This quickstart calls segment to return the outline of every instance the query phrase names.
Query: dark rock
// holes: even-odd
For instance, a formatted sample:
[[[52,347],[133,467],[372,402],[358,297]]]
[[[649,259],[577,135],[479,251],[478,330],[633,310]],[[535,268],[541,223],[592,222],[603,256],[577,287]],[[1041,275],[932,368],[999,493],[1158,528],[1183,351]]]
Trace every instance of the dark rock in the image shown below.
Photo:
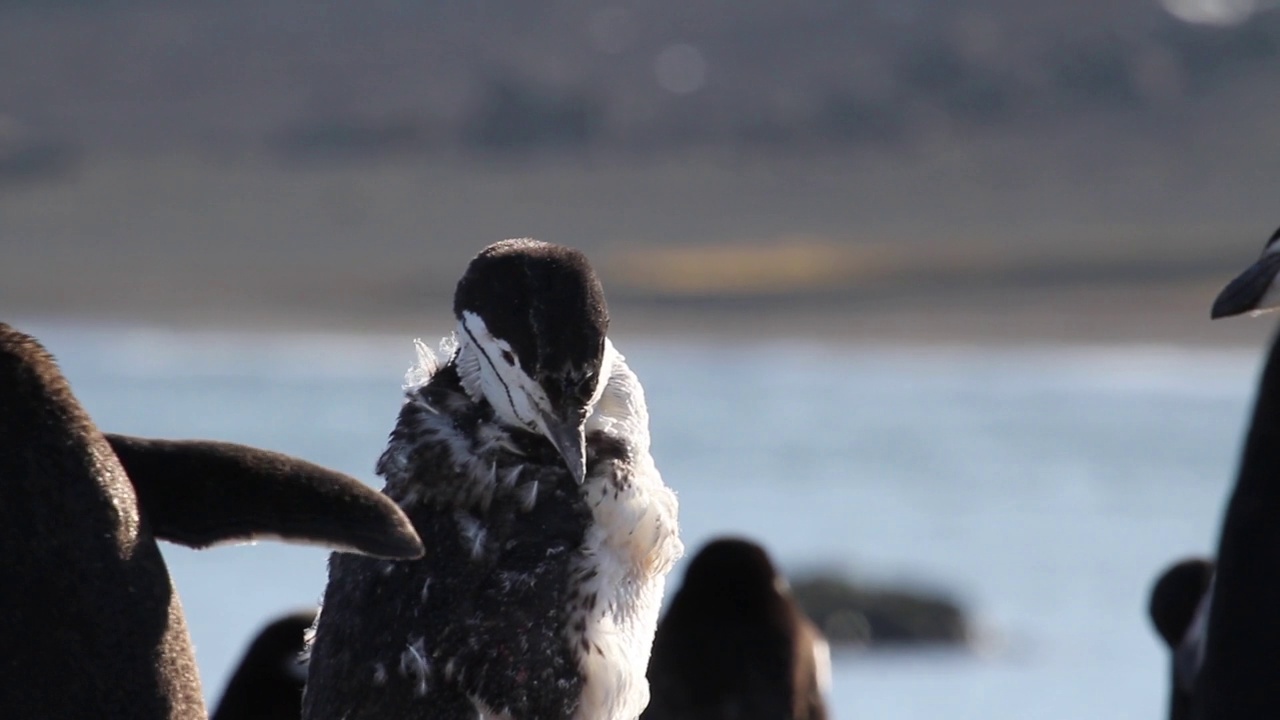
[[[797,601],[823,632],[833,646],[852,645],[871,647],[936,644],[945,645],[967,645],[971,635],[965,612],[953,601],[947,598],[913,590],[866,587],[829,575],[816,575],[794,581],[791,589]]]

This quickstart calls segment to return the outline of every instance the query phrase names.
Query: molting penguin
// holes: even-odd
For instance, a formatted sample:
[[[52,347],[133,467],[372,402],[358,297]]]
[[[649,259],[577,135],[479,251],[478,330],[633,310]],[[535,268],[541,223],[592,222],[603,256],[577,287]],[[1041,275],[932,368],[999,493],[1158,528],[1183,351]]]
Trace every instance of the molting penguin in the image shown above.
[[[1269,238],[1260,257],[1256,262],[1230,282],[1220,293],[1212,306],[1211,317],[1215,319],[1242,314],[1247,312],[1258,313],[1280,307],[1280,286],[1276,281],[1280,268],[1280,230],[1278,228]]]
[[[580,251],[522,238],[493,244],[473,259],[455,291],[456,345],[445,342],[442,363],[419,342],[420,367],[412,372],[406,400],[377,469],[387,479],[384,491],[404,508],[431,551],[420,561],[392,563],[334,555],[311,653],[304,709],[305,718],[378,718],[600,720],[637,717],[649,699],[644,675],[667,574],[684,550],[678,537],[676,495],[664,485],[649,453],[648,416],[641,384],[606,336],[608,318],[601,285]]]
[[[305,649],[305,635],[316,619],[316,611],[312,609],[290,614],[276,619],[256,636],[226,687],[211,720],[298,720],[301,715],[302,694],[306,677],[306,661],[302,655]]]
[[[1169,720],[1190,720],[1191,702],[1203,654],[1214,566],[1211,561],[1200,558],[1187,558],[1166,569],[1153,585],[1148,610],[1154,627],[1171,651],[1171,684],[1169,710]]]
[[[1280,623],[1275,622],[1275,608],[1280,605],[1280,387],[1280,332],[1273,339],[1262,373],[1234,487],[1225,511],[1216,558],[1216,569],[1212,583],[1203,658],[1193,693],[1191,718],[1247,718],[1280,717],[1280,690],[1275,679],[1280,676]]]
[[[642,720],[821,720],[827,718],[826,697],[830,682],[830,654],[825,639],[796,603],[765,550],[750,540],[723,537],[708,544],[696,555],[657,630],[648,672],[653,697]]]
[[[27,718],[205,718],[198,674],[181,607],[155,540],[156,535],[197,543],[256,537],[256,530],[342,547],[363,546],[395,556],[420,556],[422,547],[402,513],[357,480],[272,453],[232,445],[237,457],[271,458],[253,476],[231,477],[219,472],[187,474],[191,468],[180,463],[168,466],[151,456],[144,441],[118,436],[133,449],[129,466],[139,469],[142,486],[162,490],[138,492],[108,441],[79,404],[50,354],[33,338],[0,323],[0,648],[0,708]],[[219,490],[203,484],[232,479],[238,496],[209,508],[182,499],[184,487],[203,497],[218,497]],[[298,487],[305,488],[301,515],[288,506]],[[160,528],[153,527],[146,501],[157,501]],[[164,445],[167,457],[186,457],[179,445]],[[291,480],[282,487],[276,484],[281,472]],[[279,527],[272,524],[276,516],[287,519]],[[202,445],[201,458],[213,450]]]

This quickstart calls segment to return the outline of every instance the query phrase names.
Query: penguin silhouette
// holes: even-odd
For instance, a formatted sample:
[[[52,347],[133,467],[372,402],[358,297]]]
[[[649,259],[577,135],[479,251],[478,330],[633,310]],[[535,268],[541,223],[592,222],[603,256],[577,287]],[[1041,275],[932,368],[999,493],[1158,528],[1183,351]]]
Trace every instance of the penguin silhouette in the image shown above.
[[[101,433],[75,397],[52,356],[34,338],[0,322],[0,648],[0,705],[6,716],[53,718],[206,718],[199,678],[181,605],[156,542],[157,536],[197,548],[238,539],[277,538],[390,557],[418,557],[424,549],[407,519],[395,505],[358,480],[285,455],[239,445],[198,441],[155,441]]]

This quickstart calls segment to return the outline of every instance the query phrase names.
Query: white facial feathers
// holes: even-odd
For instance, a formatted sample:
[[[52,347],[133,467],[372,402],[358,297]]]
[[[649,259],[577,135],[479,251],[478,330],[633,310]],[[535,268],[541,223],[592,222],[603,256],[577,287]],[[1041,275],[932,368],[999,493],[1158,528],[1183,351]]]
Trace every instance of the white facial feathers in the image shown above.
[[[473,353],[477,362],[470,366],[478,373],[478,378],[463,378],[469,392],[475,384],[481,395],[492,405],[500,419],[507,424],[538,432],[545,432],[540,419],[551,411],[550,403],[541,387],[520,367],[517,359],[509,344],[493,335],[479,316],[470,312],[464,312],[460,321],[459,335],[462,353]]]
[[[556,416],[543,388],[520,367],[517,357],[508,343],[492,334],[479,316],[470,312],[463,312],[459,325],[460,357],[459,368],[464,386],[473,397],[481,396],[490,403],[501,420],[507,424],[528,429],[546,435],[550,432],[544,418]],[[596,379],[596,385],[587,409],[589,414],[602,395],[616,355],[611,343],[606,339],[602,368]]]

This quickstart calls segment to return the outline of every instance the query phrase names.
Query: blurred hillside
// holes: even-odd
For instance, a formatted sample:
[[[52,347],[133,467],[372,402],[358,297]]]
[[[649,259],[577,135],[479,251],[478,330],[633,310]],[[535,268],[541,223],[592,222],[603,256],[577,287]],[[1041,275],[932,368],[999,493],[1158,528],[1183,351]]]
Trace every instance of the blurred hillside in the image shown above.
[[[1102,112],[1120,121],[1172,133],[1190,130],[1182,111],[1212,101],[1218,93],[1276,80],[1280,48],[1280,13],[1261,13],[1229,26],[1183,23],[1154,0],[965,0],[803,0],[794,3],[552,0],[419,3],[391,0],[353,3],[157,0],[6,0],[0,11],[0,106],[16,128],[88,149],[196,147],[214,154],[266,150],[288,158],[446,152],[599,151],[670,153],[703,146],[788,150],[852,144],[909,147],[941,135],[1051,127]],[[1253,6],[1244,0],[1166,0],[1172,7],[1202,5],[1201,15]]]
[[[748,325],[767,313],[860,315],[871,332],[923,314],[966,310],[980,324],[1023,311],[1055,335],[1094,331],[1096,317],[1157,307],[1201,318],[1217,285],[1254,256],[1278,220],[1273,190],[1280,168],[1280,16],[1248,0],[1051,0],[806,0],[790,3],[484,1],[463,3],[152,0],[0,0],[0,224],[0,307],[19,312],[190,318],[224,324],[280,318],[360,325],[444,303],[467,256],[494,238],[529,234],[578,245],[597,258],[614,299],[674,316],[695,308],[717,321],[746,307]],[[1158,327],[1144,314],[1131,326]]]

